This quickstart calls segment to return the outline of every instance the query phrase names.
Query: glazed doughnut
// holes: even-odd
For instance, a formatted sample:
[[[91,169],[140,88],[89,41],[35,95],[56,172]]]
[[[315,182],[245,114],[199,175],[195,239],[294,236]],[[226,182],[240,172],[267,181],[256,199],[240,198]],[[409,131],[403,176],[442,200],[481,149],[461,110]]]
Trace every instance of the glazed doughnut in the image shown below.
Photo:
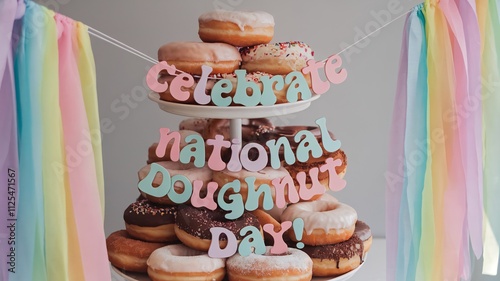
[[[213,258],[209,257],[206,253],[191,249],[181,244],[162,247],[153,252],[147,261],[148,269],[147,271],[150,278],[154,281],[197,281],[214,280],[219,281],[223,279],[225,275],[225,259]]]
[[[165,155],[162,157],[158,157],[156,153],[156,150],[158,146],[158,143],[153,143],[148,149],[148,157],[147,164],[150,164],[154,162],[169,161],[171,160],[170,153],[171,149],[173,145],[172,141],[167,144],[165,151]],[[190,135],[198,135],[202,136],[198,132],[189,130],[182,130],[182,129],[178,131],[180,135],[180,138],[179,147],[181,151],[188,143],[186,143],[185,138]]]
[[[241,217],[235,220],[229,220],[224,217],[226,213],[223,210],[219,209],[212,211],[205,208],[197,208],[186,205],[179,205],[178,211],[176,217],[175,233],[181,242],[191,248],[202,251],[208,251],[212,238],[210,228],[215,227],[224,227],[226,228],[235,234],[237,240],[240,241],[242,237],[239,232],[244,226],[254,226],[260,229],[260,225],[258,220],[254,215],[249,212],[245,212]],[[227,246],[227,238],[222,234],[219,241],[221,249]]]
[[[192,182],[195,180],[199,180],[203,181],[203,188],[206,188],[206,186],[212,177],[212,171],[206,166],[198,168],[191,163],[189,164],[183,164],[179,162],[167,161],[164,161],[155,163],[164,167],[169,172],[170,176],[179,175],[184,175]],[[159,204],[165,204],[170,205],[175,204],[169,199],[168,194],[162,197],[156,197],[141,191],[140,191],[142,196],[152,202]],[[151,169],[151,163],[142,168],[138,173],[139,181],[145,178],[149,173]],[[162,173],[157,173],[153,180],[152,186],[156,187],[160,186],[163,181],[163,177]],[[183,183],[176,181],[174,187],[175,193],[182,193],[184,189]],[[202,188],[202,192],[204,191]]]
[[[363,243],[360,238],[355,235],[353,235],[349,240],[335,244],[316,246],[305,246],[302,250],[310,256],[313,262],[313,276],[333,276],[346,273],[358,267],[363,261]]]
[[[209,119],[207,118],[190,118],[182,120],[179,124],[179,130],[186,130],[195,131],[199,133],[200,134],[202,134],[204,130],[207,125]]]
[[[363,248],[364,250],[364,254],[365,254],[370,250],[373,238],[372,237],[371,229],[370,228],[367,224],[362,221],[358,220],[355,225],[355,230],[354,234],[360,238],[363,242],[364,246]]]
[[[307,254],[298,249],[288,248],[288,253],[281,255],[274,255],[270,254],[271,247],[267,246],[265,255],[258,255],[253,253],[248,256],[243,257],[238,253],[229,258],[226,263],[227,270],[229,281],[253,281],[257,280],[274,281],[310,281],[312,277],[312,261]]]
[[[243,119],[242,124],[242,141],[245,142],[258,139],[262,135],[273,130],[274,127],[270,121],[266,118],[258,118],[256,119]],[[230,131],[230,119],[209,119],[202,134],[202,135],[205,140],[210,139],[215,139],[215,135],[222,135],[225,140],[231,140]],[[222,159],[227,162],[231,156],[231,150],[227,148],[221,148]],[[208,159],[211,154],[213,150],[213,146],[207,144],[205,147],[206,159]]]
[[[145,199],[142,199],[130,204],[124,212],[123,216],[125,223],[127,232],[134,238],[150,242],[169,242],[178,240],[174,231],[175,219],[175,215],[177,208],[176,206],[159,206],[152,203]]]
[[[185,42],[174,42],[161,46],[158,51],[158,61],[167,61],[168,64],[173,65],[178,69],[185,72],[196,75],[202,75],[201,65],[206,65],[213,68],[211,74],[231,73],[238,68],[241,61],[241,57],[238,51],[235,47],[228,44],[222,43]]]
[[[225,140],[230,140],[230,120],[228,119],[209,119],[206,124],[205,128],[203,131],[202,135],[205,140],[210,139],[215,139],[216,134],[217,135],[223,135]]]
[[[303,236],[301,241],[305,244],[314,246],[319,245],[324,245],[338,243],[349,239],[353,235],[357,218],[357,214],[355,210],[348,205],[332,200],[320,200],[308,202],[301,202],[289,205],[283,213],[281,217],[281,221],[292,221],[297,218],[302,218],[304,222]],[[289,233],[291,239],[297,241],[293,229]]]
[[[274,126],[270,120],[266,118],[258,118],[254,119],[242,119],[242,141],[253,141],[257,140],[261,136],[270,132],[274,130]],[[215,135],[223,135],[225,140],[230,140],[230,119],[209,119],[206,124],[205,128],[203,131],[202,135],[205,140],[210,139],[215,139]]]
[[[268,224],[272,224],[274,229],[276,232],[281,230],[281,224],[274,218],[268,213],[266,211],[259,209],[257,209],[251,212],[257,217],[257,218],[262,228],[263,228],[264,225]],[[264,239],[266,244],[272,245],[274,240],[273,237],[266,232],[264,232]],[[283,235],[284,239],[287,236]]]
[[[188,99],[184,100],[179,100],[173,97],[170,91],[171,87],[168,87],[166,91],[159,93],[160,99],[165,101],[172,102],[188,104],[196,104],[194,97],[194,92],[199,80],[198,78],[194,77],[194,82],[191,87],[187,87],[181,86],[181,91],[188,91],[189,95]],[[163,84],[167,83],[169,86],[173,80],[177,76],[170,75],[161,75],[158,79],[159,83]],[[211,90],[215,84],[216,81],[213,79],[208,79],[206,85],[205,90],[205,94],[210,95]]]
[[[217,183],[220,188],[227,183],[235,180],[239,180],[241,185],[241,190],[237,193],[242,196],[244,202],[246,202],[248,195],[248,186],[244,178],[251,177],[255,177],[255,190],[257,190],[262,184],[266,184],[270,186],[271,194],[273,202],[275,202],[275,191],[273,183],[272,185],[272,180],[278,178],[283,178],[289,176],[289,174],[285,168],[281,167],[278,169],[274,169],[268,166],[263,169],[259,171],[255,172],[248,171],[243,169],[237,172],[233,172],[226,169],[221,171],[213,171],[213,181]],[[261,195],[259,199],[259,208],[263,207],[264,196]],[[225,195],[228,196],[232,194],[230,189]],[[285,192],[285,198],[288,198],[287,194]]]
[[[259,71],[269,73],[273,75],[286,75],[291,72],[296,71],[300,71],[307,65],[306,62],[311,59],[314,59],[314,53],[308,45],[302,42],[292,41],[293,42],[288,42],[265,44],[247,47],[240,49],[240,53],[242,58],[242,63],[241,68],[245,69],[249,72],[255,72]]]
[[[147,260],[153,251],[166,245],[163,243],[151,243],[133,239],[125,230],[121,230],[112,233],[106,240],[107,251],[109,260],[112,265],[123,270],[135,272],[147,272]]]
[[[258,11],[253,12],[216,10],[211,12],[206,12],[199,17],[199,35],[201,40],[205,42],[223,42],[240,47],[250,46],[259,44],[268,43],[272,40],[274,33],[274,20],[273,16],[265,12]]]

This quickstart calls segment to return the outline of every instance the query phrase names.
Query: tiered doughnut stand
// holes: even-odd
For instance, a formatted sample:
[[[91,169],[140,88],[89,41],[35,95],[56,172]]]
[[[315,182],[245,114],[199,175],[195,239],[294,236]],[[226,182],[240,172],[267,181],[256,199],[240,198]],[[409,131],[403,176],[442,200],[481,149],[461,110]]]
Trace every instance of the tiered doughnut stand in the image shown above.
[[[279,116],[296,113],[309,108],[311,102],[318,99],[321,95],[314,95],[311,99],[290,103],[279,104],[271,106],[256,106],[252,107],[238,106],[232,106],[226,107],[199,105],[185,104],[169,102],[160,99],[159,93],[149,93],[149,99],[157,103],[161,110],[169,113],[188,117],[207,118],[230,119],[230,128],[231,138],[240,140],[241,145],[242,129],[242,118],[259,118]],[[126,281],[151,281],[146,274],[127,272],[123,271],[112,266],[113,270]],[[344,281],[350,279],[361,267],[364,263],[356,269],[340,276],[323,278],[317,277],[312,278],[313,281]]]

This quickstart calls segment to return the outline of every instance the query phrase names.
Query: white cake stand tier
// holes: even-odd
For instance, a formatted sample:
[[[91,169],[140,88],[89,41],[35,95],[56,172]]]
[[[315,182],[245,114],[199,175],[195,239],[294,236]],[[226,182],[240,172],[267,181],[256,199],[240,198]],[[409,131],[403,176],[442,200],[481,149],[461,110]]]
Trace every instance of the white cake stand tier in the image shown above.
[[[123,271],[112,266],[113,271],[124,280],[129,281],[151,281],[147,274],[141,273],[135,273]],[[319,277],[314,277],[313,276],[312,281],[344,281],[348,280],[355,275],[356,272],[363,266],[366,261],[367,256],[365,256],[365,262],[363,262],[360,266],[353,270],[345,274],[335,277],[325,277],[327,278]]]
[[[278,116],[296,113],[305,110],[310,106],[311,102],[318,99],[321,95],[315,95],[311,98],[307,100],[290,103],[277,104],[272,106],[254,106],[250,107],[242,106],[231,106],[225,107],[204,105],[184,104],[161,100],[159,94],[153,92],[149,94],[149,99],[157,103],[161,110],[174,114],[190,117],[206,118],[229,119],[252,118],[258,118]]]

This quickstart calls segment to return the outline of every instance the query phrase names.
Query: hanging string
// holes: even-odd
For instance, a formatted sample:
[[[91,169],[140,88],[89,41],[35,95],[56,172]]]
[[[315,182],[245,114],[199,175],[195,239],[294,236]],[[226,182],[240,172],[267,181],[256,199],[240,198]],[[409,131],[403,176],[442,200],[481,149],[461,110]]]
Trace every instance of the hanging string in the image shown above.
[[[94,28],[88,26],[88,30],[89,34],[93,36],[109,43],[136,56],[145,60],[153,64],[157,64],[158,62],[157,60],[141,52],[118,40],[102,32],[101,32]],[[373,31],[335,54],[339,55],[358,44],[399,19],[409,14],[413,10],[410,10],[402,14]],[[177,70],[178,72],[183,73],[183,71]],[[325,62],[328,60],[326,59],[321,62]]]
[[[154,64],[158,63],[158,61],[151,57],[137,50],[118,40],[112,37],[89,26],[88,25],[88,30],[89,34],[104,41],[109,43],[126,51],[134,55]]]
[[[405,16],[409,14],[412,10],[407,11],[407,12],[400,15],[394,19],[385,24],[378,28],[374,31],[368,34],[362,38],[350,45],[345,48],[336,54],[339,55],[352,47],[353,47],[369,37],[376,33],[382,29],[386,27],[392,23]],[[323,62],[326,62],[326,60],[323,60]]]

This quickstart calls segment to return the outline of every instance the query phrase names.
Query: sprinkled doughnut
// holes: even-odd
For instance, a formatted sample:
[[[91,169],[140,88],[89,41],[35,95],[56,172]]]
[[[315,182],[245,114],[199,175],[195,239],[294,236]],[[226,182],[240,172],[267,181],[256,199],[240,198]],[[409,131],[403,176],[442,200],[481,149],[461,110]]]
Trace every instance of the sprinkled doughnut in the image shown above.
[[[176,217],[175,233],[181,242],[191,248],[203,251],[208,251],[212,238],[210,228],[215,227],[224,227],[235,234],[237,241],[243,239],[239,232],[244,226],[254,226],[260,230],[260,225],[258,220],[253,214],[246,212],[239,218],[235,220],[229,220],[225,218],[226,212],[220,209],[212,211],[205,208],[197,208],[186,205],[179,205],[178,211]],[[227,246],[227,239],[225,235],[221,235],[219,242],[221,249]]]
[[[175,220],[175,215],[177,208],[176,206],[159,206],[145,199],[142,199],[130,204],[124,212],[123,216],[126,226],[127,232],[133,237],[144,241],[153,242],[169,242],[177,240],[174,230]]]
[[[181,244],[171,245],[160,248],[153,252],[147,261],[149,277],[154,281],[203,281],[207,280],[214,281],[219,281],[223,279],[225,275],[225,259],[213,258],[209,257],[206,253],[191,249]]]
[[[303,236],[301,241],[307,245],[324,245],[338,243],[349,239],[353,235],[357,218],[357,214],[355,210],[348,205],[332,200],[320,200],[308,202],[301,202],[289,205],[281,216],[281,221],[292,221],[298,218],[302,218],[304,222]],[[297,241],[295,233],[292,229],[289,233],[291,239]]]
[[[258,255],[253,253],[248,256],[244,257],[237,253],[228,259],[226,264],[229,281],[254,281],[258,280],[275,281],[289,280],[298,281],[310,281],[312,277],[312,261],[307,254],[298,249],[288,248],[288,252],[282,255],[274,255],[270,254],[271,247],[267,246],[265,255]]]
[[[264,44],[247,47],[240,49],[240,53],[242,58],[242,63],[241,68],[245,69],[249,72],[255,72],[259,71],[269,73],[273,75],[285,75],[293,71],[300,71],[307,65],[306,62],[311,59],[314,59],[314,51],[305,43],[297,41],[290,42]]]
[[[127,271],[138,272],[147,272],[147,260],[153,251],[166,245],[165,243],[154,243],[137,240],[132,238],[125,230],[121,230],[112,233],[106,240],[106,244],[108,253],[108,258],[111,264],[116,267]]]
[[[205,42],[224,42],[239,47],[250,46],[258,44],[267,43],[271,41],[274,34],[274,20],[273,16],[265,12],[258,11],[253,12],[217,10],[202,14],[199,18],[199,35],[201,40]]]
[[[310,256],[313,262],[313,276],[333,276],[346,273],[358,267],[363,261],[363,243],[360,238],[355,235],[353,235],[349,240],[335,244],[316,246],[305,246],[302,250]]]

